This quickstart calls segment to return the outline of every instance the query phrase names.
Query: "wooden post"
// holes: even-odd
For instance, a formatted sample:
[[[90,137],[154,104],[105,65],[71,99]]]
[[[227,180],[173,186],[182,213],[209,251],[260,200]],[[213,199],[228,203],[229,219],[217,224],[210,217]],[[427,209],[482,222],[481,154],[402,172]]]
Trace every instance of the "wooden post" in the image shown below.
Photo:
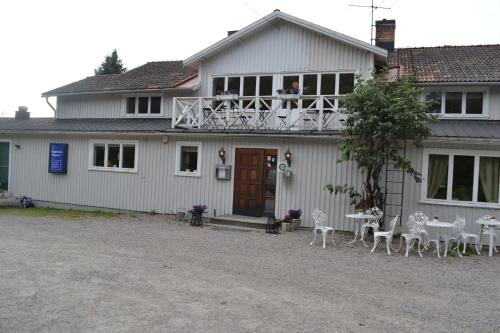
[[[255,97],[254,108],[255,106],[255,113],[254,117],[255,117],[254,121],[254,125],[255,129],[257,129],[259,128],[260,112],[260,97]]]
[[[204,120],[203,113],[203,98],[201,97],[199,98],[198,99],[198,111],[197,122],[198,128],[201,128],[201,124],[202,124]]]
[[[173,99],[173,108],[172,113],[173,111],[172,118],[172,128],[175,128],[176,122],[177,124],[177,111],[176,107],[177,103],[177,99],[175,96]]]
[[[324,120],[324,116],[323,118],[324,112],[324,97],[322,94],[320,101],[318,101],[320,105],[319,106],[319,116],[318,122],[319,126],[318,131],[322,131],[323,129],[324,123],[323,125]]]

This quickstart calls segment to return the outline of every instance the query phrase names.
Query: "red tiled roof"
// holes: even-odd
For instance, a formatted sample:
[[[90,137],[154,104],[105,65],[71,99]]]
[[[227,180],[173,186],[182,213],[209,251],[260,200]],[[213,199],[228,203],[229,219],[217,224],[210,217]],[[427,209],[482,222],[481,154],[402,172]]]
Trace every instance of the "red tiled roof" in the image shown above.
[[[493,45],[452,46],[432,47],[404,48],[396,49],[388,53],[388,66],[391,68],[399,68],[399,74],[403,76],[414,73],[418,82],[422,83],[455,82],[500,82],[500,44]]]
[[[196,69],[183,66],[182,61],[162,61],[160,62],[149,62],[143,65],[121,74],[103,75],[92,76],[43,93],[42,96],[50,96],[77,93],[126,91],[175,88],[175,87],[198,74]]]

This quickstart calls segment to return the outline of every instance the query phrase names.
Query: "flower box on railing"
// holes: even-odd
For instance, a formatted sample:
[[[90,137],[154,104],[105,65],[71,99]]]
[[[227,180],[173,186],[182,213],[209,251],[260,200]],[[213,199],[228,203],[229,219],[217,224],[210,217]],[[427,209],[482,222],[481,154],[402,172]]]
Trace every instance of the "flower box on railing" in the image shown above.
[[[235,90],[230,90],[222,92],[221,92],[216,95],[216,99],[219,100],[234,100],[238,99],[239,96],[237,91]]]
[[[277,92],[277,97],[283,100],[297,99],[301,98],[300,91],[300,89],[278,89]]]

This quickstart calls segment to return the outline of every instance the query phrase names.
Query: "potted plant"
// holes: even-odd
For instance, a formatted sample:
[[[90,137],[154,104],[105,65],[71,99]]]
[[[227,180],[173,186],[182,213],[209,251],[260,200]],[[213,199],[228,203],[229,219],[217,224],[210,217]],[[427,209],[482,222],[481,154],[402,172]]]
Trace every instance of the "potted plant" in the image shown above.
[[[207,211],[207,206],[203,204],[199,204],[197,205],[193,205],[192,209],[189,211],[192,215],[191,221],[191,225],[196,226],[201,226],[202,224],[202,214]]]
[[[282,232],[289,232],[293,231],[293,226],[292,219],[290,215],[286,215],[284,219],[281,222]]]
[[[301,209],[291,209],[290,211],[289,209],[288,216],[291,218],[292,222],[292,229],[294,230],[298,230],[301,224],[301,220],[300,218],[302,213]]]

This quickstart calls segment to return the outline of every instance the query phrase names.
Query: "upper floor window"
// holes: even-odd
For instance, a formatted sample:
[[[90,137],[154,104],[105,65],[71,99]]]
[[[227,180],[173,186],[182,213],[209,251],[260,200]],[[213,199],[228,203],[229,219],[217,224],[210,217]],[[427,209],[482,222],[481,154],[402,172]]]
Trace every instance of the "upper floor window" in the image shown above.
[[[453,90],[440,91],[430,91],[426,92],[425,97],[426,100],[432,100],[435,102],[433,108],[430,112],[450,117],[457,116],[469,116],[486,115],[486,110],[485,105],[486,95],[485,91],[475,90]]]
[[[137,141],[91,141],[90,144],[89,169],[97,170],[116,171],[126,171],[133,172],[137,171]]]
[[[234,76],[214,77],[212,83],[212,97],[226,92],[246,97],[263,96],[269,96],[273,95],[273,75],[249,75],[247,76]],[[242,107],[248,107],[253,108],[252,102],[250,99],[242,100]],[[271,104],[270,100],[260,104],[260,110],[266,110]],[[214,103],[215,107],[221,103],[219,100]]]
[[[162,100],[161,96],[136,96],[132,97],[126,97],[126,115],[158,115],[162,113]]]

